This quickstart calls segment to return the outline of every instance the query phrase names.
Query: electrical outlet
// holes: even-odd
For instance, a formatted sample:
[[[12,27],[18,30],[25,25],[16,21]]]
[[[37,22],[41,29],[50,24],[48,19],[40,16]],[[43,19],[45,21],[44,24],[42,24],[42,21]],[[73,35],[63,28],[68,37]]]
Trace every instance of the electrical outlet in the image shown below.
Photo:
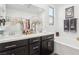
[[[79,42],[79,37],[77,39]]]

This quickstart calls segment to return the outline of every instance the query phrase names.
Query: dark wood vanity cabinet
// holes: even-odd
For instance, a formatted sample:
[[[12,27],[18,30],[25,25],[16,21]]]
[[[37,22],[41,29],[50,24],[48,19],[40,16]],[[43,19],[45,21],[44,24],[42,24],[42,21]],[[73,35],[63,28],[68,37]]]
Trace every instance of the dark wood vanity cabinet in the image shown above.
[[[40,37],[36,37],[38,38],[33,38],[29,40],[29,54],[32,55],[39,55],[40,53]]]
[[[32,38],[28,40],[29,42],[28,47],[29,45],[28,49],[29,47],[28,51],[29,49],[29,55],[48,55],[52,53],[53,53],[54,49],[54,34],[50,34],[52,35],[48,35],[35,38]]]
[[[16,41],[8,42],[4,43],[0,43],[0,55],[34,55],[47,54],[52,53],[54,50],[54,35],[48,35],[44,36],[38,37],[27,39]]]
[[[16,41],[3,43],[0,44],[0,55],[28,55],[28,40],[18,40],[20,41]]]
[[[39,55],[40,53],[40,37],[36,38],[26,39],[23,40],[10,42],[2,43],[0,45],[0,55]]]
[[[54,49],[54,34],[51,35],[43,36],[41,40],[41,55],[48,55],[52,53],[53,53]]]

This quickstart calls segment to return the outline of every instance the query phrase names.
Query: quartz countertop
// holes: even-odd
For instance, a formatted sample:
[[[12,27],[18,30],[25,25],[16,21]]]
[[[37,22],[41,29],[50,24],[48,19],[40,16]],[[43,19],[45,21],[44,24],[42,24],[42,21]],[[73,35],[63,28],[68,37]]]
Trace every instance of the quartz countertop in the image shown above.
[[[1,36],[0,39],[0,43],[2,43],[14,41],[20,40],[33,38],[43,36],[52,34],[54,33],[36,33],[38,34],[34,34],[22,35],[24,34],[21,35],[17,34],[19,35],[14,35],[10,36],[12,35],[8,36]]]

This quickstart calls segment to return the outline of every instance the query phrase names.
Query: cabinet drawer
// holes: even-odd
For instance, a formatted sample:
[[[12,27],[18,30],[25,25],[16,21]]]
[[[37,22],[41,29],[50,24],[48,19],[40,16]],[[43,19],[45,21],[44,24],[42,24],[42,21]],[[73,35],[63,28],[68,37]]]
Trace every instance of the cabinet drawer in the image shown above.
[[[50,35],[44,36],[43,35],[42,40],[50,39],[54,39],[54,34]]]
[[[31,45],[30,46],[30,54],[34,53],[38,51],[40,51],[40,43],[36,43]]]
[[[0,45],[0,51],[1,51],[13,48],[21,46],[26,45],[28,44],[28,40],[22,40],[18,41],[14,41],[12,42],[2,43]]]
[[[16,49],[9,50],[2,52],[0,52],[0,55],[28,55],[28,46],[21,46],[23,47],[14,48]]]
[[[28,55],[28,46],[26,45],[15,49],[13,50],[15,51],[13,51],[15,55]]]
[[[38,52],[32,53],[29,55],[40,55],[40,51],[36,51]]]
[[[0,55],[11,55],[11,51],[7,51],[5,52],[0,52]]]
[[[30,43],[40,42],[40,37],[38,38],[33,38],[29,40],[29,44]]]

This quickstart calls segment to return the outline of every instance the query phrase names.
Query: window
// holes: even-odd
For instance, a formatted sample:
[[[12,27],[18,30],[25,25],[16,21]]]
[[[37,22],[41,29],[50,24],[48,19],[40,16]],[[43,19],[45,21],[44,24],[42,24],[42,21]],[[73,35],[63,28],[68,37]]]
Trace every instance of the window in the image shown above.
[[[49,25],[53,25],[54,23],[54,8],[53,7],[49,7],[48,11],[49,21]]]

